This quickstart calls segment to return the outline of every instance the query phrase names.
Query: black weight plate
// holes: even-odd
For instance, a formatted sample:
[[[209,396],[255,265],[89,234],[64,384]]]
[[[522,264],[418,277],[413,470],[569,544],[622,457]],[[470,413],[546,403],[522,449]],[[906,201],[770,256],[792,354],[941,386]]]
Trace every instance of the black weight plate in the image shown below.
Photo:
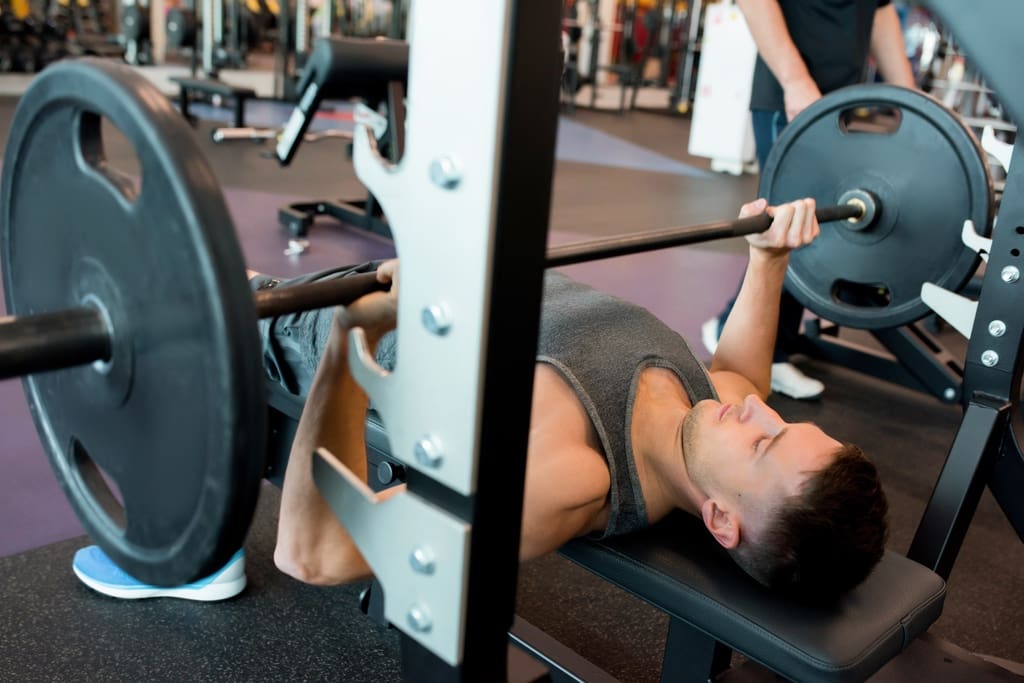
[[[175,586],[217,570],[241,546],[253,514],[262,471],[265,402],[254,305],[244,275],[244,262],[221,191],[187,124],[161,93],[127,66],[89,59],[55,64],[34,80],[18,105],[6,147],[0,189],[2,260],[7,310],[17,316],[91,305],[103,308],[114,330],[110,362],[25,377],[23,381],[36,426],[64,491],[89,534],[125,571],[148,583]],[[105,157],[101,118],[113,124],[133,146],[141,173],[139,190],[133,178],[110,167]],[[122,511],[91,463],[112,479],[124,502]]]
[[[149,38],[150,21],[148,7],[137,4],[123,6],[121,25],[121,30],[122,34],[127,41],[141,41]]]
[[[167,45],[168,49],[177,49],[195,47],[198,24],[196,16],[191,10],[176,7],[168,10],[165,27]]]
[[[810,196],[820,205],[833,205],[847,190],[868,190],[880,199],[874,224],[863,230],[851,230],[843,221],[825,224],[818,240],[792,254],[785,287],[815,314],[838,324],[865,329],[891,328],[918,320],[930,311],[920,297],[921,285],[927,281],[957,292],[978,268],[979,256],[962,244],[962,222],[971,218],[980,234],[990,234],[994,201],[985,156],[973,135],[955,114],[927,95],[894,86],[874,84],[848,87],[832,93],[812,104],[784,129],[768,157],[761,179],[760,194],[774,204]],[[856,130],[845,125],[845,111],[898,111],[898,126],[894,131]]]

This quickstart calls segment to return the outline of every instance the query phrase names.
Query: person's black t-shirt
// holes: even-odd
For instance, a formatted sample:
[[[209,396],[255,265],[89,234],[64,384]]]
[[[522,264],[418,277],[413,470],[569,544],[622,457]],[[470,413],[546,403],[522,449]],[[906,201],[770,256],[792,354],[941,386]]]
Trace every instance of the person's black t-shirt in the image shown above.
[[[859,82],[863,79],[868,55],[873,21],[877,8],[889,4],[890,0],[778,0],[791,37],[820,91],[824,94],[836,89]],[[759,55],[754,74],[750,109],[784,111],[783,89]]]

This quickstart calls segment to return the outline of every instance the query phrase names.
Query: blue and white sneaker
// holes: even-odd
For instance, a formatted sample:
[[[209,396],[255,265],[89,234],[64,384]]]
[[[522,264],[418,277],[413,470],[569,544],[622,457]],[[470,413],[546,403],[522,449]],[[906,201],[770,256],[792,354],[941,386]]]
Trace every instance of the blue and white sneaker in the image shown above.
[[[73,560],[73,571],[86,586],[102,594],[121,599],[136,599],[158,597],[169,597],[201,601],[218,601],[233,597],[245,588],[246,582],[244,550],[237,551],[222,569],[207,577],[192,583],[174,587],[161,587],[144,584],[130,576],[116,565],[98,546],[93,545],[77,550]]]
[[[716,353],[721,330],[720,319],[716,316],[704,322],[701,327],[701,339],[704,346],[712,356]]]

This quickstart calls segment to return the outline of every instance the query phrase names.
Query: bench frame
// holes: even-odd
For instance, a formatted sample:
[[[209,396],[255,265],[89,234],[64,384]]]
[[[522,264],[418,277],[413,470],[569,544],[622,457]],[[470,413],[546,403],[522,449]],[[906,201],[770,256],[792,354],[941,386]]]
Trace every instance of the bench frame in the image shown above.
[[[237,128],[245,127],[245,105],[248,100],[257,97],[254,89],[231,86],[218,80],[183,77],[171,77],[171,81],[178,84],[180,89],[179,93],[180,113],[194,126],[197,119],[190,114],[191,92],[199,92],[218,95],[230,100],[233,105],[233,125]]]

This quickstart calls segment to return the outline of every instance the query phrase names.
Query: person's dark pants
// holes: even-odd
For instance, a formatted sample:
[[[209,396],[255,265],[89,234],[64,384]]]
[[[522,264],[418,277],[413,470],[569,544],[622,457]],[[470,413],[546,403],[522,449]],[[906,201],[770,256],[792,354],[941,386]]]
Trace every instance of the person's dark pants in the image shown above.
[[[268,379],[281,385],[288,393],[303,397],[307,395],[326,344],[333,322],[334,308],[325,308],[305,311],[259,321],[259,330],[263,351],[263,365]],[[376,270],[381,262],[373,261],[354,266],[334,268],[280,281],[262,274],[250,278],[250,286],[253,291],[271,287],[286,287],[315,281],[333,279]],[[388,334],[377,346],[376,353],[378,362],[385,367],[393,367],[394,357],[394,335]]]
[[[780,302],[780,313],[776,343],[772,362],[787,362],[790,353],[796,349],[800,326],[805,308],[789,292],[784,290]],[[784,111],[752,110],[752,119],[757,159],[760,169],[764,168],[770,150],[788,122]],[[736,294],[726,304],[718,316],[719,336],[736,300]]]

